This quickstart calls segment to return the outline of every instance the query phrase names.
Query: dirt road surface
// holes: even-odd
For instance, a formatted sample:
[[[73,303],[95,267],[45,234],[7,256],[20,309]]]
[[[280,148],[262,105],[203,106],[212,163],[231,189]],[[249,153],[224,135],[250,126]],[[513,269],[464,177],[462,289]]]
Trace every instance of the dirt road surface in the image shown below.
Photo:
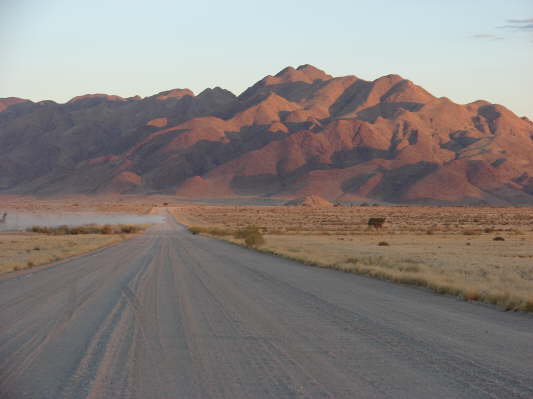
[[[0,399],[42,398],[345,398],[533,398],[533,316],[524,314],[503,312],[494,308],[364,277],[300,265],[293,262],[249,251],[220,241],[192,235],[170,220],[125,243],[59,265],[0,281]]]

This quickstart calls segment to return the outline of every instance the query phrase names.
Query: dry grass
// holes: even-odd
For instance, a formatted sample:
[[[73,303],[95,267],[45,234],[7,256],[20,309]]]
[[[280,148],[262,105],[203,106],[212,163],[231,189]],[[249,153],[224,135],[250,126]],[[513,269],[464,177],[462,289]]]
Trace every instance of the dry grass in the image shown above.
[[[95,250],[121,241],[128,237],[123,234],[112,234],[108,235],[98,234],[70,235],[53,235],[34,233],[0,233],[0,273],[15,271],[52,262],[74,256],[90,252]]]
[[[11,212],[19,211],[40,213],[53,212],[58,213],[87,211],[102,213],[148,214],[154,206],[162,205],[164,202],[169,200],[165,197],[129,196],[107,196],[91,197],[79,195],[65,196],[58,198],[45,198],[25,196],[5,195],[0,195],[0,211],[8,210]]]
[[[39,233],[51,235],[70,235],[93,234],[134,234],[145,230],[149,226],[145,225],[119,224],[115,225],[107,224],[103,225],[91,224],[89,225],[72,226],[64,225],[51,227],[47,226],[37,226],[37,225],[27,229],[28,232]]]
[[[34,232],[16,233],[0,233],[0,273],[27,268],[90,252],[102,247],[124,240],[130,234],[138,233],[148,226],[134,225],[92,225],[90,226],[61,227],[34,226]],[[48,198],[8,195],[0,195],[0,212],[35,214],[65,214],[74,215],[78,212],[92,212],[96,214],[111,215],[120,214],[143,215],[153,213],[154,208],[172,200],[165,196],[105,196],[93,197],[78,195]]]
[[[312,265],[372,276],[378,278],[426,287],[438,292],[498,305],[506,309],[533,311],[533,210],[528,208],[408,207],[352,207],[320,208],[282,207],[185,206],[172,208],[172,212],[180,223],[197,226],[199,233],[216,236],[243,245],[243,240],[234,238],[232,233],[249,225],[257,225],[267,239],[261,250]],[[385,217],[387,221],[383,230],[368,229],[367,222],[370,217]],[[494,241],[494,237],[503,237],[506,241]]]
[[[205,227],[215,227],[234,230],[250,225],[256,225],[271,234],[304,234],[339,235],[368,234],[368,218],[385,217],[386,221],[383,229],[377,230],[378,233],[402,234],[406,233],[436,235],[443,234],[447,235],[456,234],[471,236],[494,233],[506,233],[518,235],[524,232],[533,231],[533,209],[529,208],[423,207],[407,207],[403,206],[385,207],[343,207],[321,208],[277,206],[217,206],[185,205],[170,208],[174,215],[184,224]]]

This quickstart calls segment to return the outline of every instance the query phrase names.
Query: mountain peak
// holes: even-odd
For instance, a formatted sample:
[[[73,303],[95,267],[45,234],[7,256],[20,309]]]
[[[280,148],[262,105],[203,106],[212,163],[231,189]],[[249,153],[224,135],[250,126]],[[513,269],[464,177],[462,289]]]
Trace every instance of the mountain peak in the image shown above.
[[[286,76],[290,76],[296,74],[297,74],[297,72],[295,68],[291,66],[287,66],[289,67],[286,67],[273,76],[281,78]]]
[[[300,82],[309,83],[313,83],[316,81],[324,81],[332,79],[332,76],[327,74],[323,71],[310,65],[306,64],[295,69],[294,67],[290,66],[283,69],[274,76],[269,75],[262,80],[261,83],[266,86],[288,83]]]
[[[10,97],[6,98],[0,98],[0,112],[4,111],[6,109],[12,105],[13,105],[25,102],[30,102],[30,100],[20,98],[16,97]]]
[[[213,88],[207,88],[202,91],[198,96],[199,97],[203,97],[208,95],[215,96],[224,96],[237,97],[230,91],[222,88],[218,86],[217,86]]]
[[[317,68],[310,64],[303,64],[298,67],[297,66],[297,70],[302,70],[311,69],[318,70]]]
[[[82,100],[91,99],[104,99],[110,101],[124,101],[126,100],[122,97],[115,95],[109,95],[100,93],[97,93],[93,94],[88,94],[77,96],[71,99],[66,103],[69,104],[75,103]]]
[[[194,93],[189,89],[185,88],[186,89],[174,89],[166,91],[161,92],[157,94],[156,95],[156,99],[159,100],[166,100],[172,98],[180,98],[185,96],[189,96],[194,97]]]
[[[307,76],[315,80],[329,80],[333,78],[331,75],[325,73],[324,71],[309,64],[303,64],[305,65],[301,65],[296,69],[299,71],[303,72]]]
[[[405,80],[402,76],[395,74],[389,74],[384,76],[382,76],[373,81],[376,82],[383,82],[387,81],[392,83],[395,84]]]

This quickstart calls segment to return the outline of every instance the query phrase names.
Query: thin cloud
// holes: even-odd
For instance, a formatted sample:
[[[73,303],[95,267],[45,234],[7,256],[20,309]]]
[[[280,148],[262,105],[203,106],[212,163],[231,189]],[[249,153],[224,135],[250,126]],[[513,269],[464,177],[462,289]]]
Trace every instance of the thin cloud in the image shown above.
[[[491,34],[476,34],[472,36],[477,39],[492,40],[501,40],[505,39],[503,37]]]
[[[527,31],[529,30],[533,30],[533,24],[529,24],[525,25],[506,25],[498,27],[499,28],[504,29],[523,30]]]
[[[528,24],[533,23],[533,18],[530,18],[526,19],[510,19],[506,21],[507,23],[512,24]]]
[[[533,30],[533,18],[529,18],[525,19],[512,19],[506,20],[507,24],[503,26],[501,26],[498,28],[505,29],[519,30],[526,31]]]

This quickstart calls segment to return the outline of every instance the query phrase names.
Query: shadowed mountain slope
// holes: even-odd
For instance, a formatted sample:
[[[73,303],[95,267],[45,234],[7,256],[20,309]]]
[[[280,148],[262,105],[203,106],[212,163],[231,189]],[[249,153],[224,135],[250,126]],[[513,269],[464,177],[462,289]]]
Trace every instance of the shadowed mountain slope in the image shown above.
[[[174,89],[144,98],[94,94],[79,96],[62,105],[49,100],[37,103],[17,98],[0,99],[0,192],[42,194],[89,193],[169,193],[193,197],[272,196],[292,198],[316,195],[334,201],[359,201],[365,198],[388,202],[502,204],[533,204],[533,122],[517,116],[503,106],[480,101],[461,106],[444,97],[437,98],[412,82],[397,75],[388,75],[372,81],[365,81],[355,76],[333,77],[309,64],[296,68],[288,67],[273,76],[265,77],[238,96],[222,88],[207,89],[197,95],[187,89]]]

